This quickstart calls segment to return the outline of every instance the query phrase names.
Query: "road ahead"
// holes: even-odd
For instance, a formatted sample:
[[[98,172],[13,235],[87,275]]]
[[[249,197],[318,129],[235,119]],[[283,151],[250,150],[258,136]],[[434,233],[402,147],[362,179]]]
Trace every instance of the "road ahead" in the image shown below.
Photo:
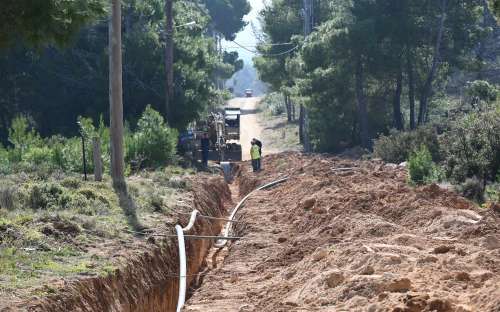
[[[239,107],[241,111],[240,139],[243,153],[242,154],[243,160],[250,160],[250,149],[251,145],[250,142],[252,138],[256,138],[261,139],[262,128],[258,122],[257,115],[257,107],[261,99],[262,98],[256,97],[250,98],[235,98],[229,101],[228,104],[229,107]],[[265,142],[262,143],[265,145]]]

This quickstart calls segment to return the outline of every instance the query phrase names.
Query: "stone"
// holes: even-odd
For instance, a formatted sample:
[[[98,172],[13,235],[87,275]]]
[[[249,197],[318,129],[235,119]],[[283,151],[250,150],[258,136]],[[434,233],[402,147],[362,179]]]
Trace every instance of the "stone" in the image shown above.
[[[443,254],[448,252],[455,248],[453,247],[455,246],[442,245],[437,247],[433,250],[434,255],[435,254]]]
[[[329,288],[333,288],[336,287],[344,282],[345,278],[342,272],[337,270],[327,273],[326,276],[325,281],[327,285]]]
[[[278,239],[278,243],[283,243],[287,241],[287,238],[285,237],[279,237]]]
[[[407,278],[399,278],[401,279],[396,279],[386,283],[384,288],[386,291],[393,292],[406,292],[410,290],[411,288],[411,281]]]
[[[466,282],[471,280],[470,275],[466,272],[460,272],[456,274],[455,277],[457,281]]]
[[[371,275],[375,273],[375,271],[373,267],[369,265],[368,265],[364,267],[363,267],[360,272],[361,275]]]
[[[327,257],[328,255],[328,251],[325,249],[318,249],[314,252],[313,256],[313,260],[315,261],[319,261]]]
[[[310,209],[314,206],[316,202],[316,198],[312,197],[307,199],[301,203],[301,208],[305,210],[309,210]]]
[[[453,307],[449,300],[445,299],[441,299],[437,298],[439,299],[433,299],[429,301],[428,306],[428,310],[432,311],[441,312],[449,312],[453,311]]]

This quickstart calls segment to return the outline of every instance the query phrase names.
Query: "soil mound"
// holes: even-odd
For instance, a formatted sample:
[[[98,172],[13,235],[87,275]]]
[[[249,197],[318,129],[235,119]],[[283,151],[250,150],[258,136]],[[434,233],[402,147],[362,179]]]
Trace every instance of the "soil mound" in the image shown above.
[[[447,311],[500,311],[500,228],[499,217],[492,209],[486,210],[437,185],[414,188],[407,184],[407,172],[405,168],[376,161],[356,161],[321,155],[305,156],[295,152],[266,157],[262,172],[255,174],[248,172],[244,166],[239,178],[244,193],[248,193],[250,186],[259,185],[286,175],[290,177],[287,182],[269,190],[259,192],[247,202],[239,217],[245,224],[244,239],[233,244],[223,266],[206,277],[205,282],[189,303],[186,311]]]

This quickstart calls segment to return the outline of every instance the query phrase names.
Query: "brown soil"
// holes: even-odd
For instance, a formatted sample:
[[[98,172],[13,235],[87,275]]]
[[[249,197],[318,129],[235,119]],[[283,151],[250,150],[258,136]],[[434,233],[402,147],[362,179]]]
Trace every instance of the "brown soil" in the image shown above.
[[[186,306],[185,311],[409,311],[500,311],[500,214],[493,209],[483,209],[451,192],[434,185],[414,188],[406,183],[408,172],[403,168],[378,162],[354,161],[325,156],[304,156],[298,153],[287,153],[264,158],[264,171],[256,175],[248,172],[249,163],[239,173],[240,195],[246,194],[254,187],[287,174],[291,178],[285,183],[252,196],[239,213],[239,219],[243,221],[235,234],[245,236],[228,248],[224,262],[206,276],[202,285],[193,295]],[[353,168],[347,171],[338,168]]]
[[[138,237],[132,242],[125,242],[107,257],[120,259],[120,263],[114,272],[106,276],[79,277],[53,280],[48,286],[55,290],[53,295],[36,298],[22,302],[11,300],[8,306],[0,303],[0,311],[164,311],[175,311],[178,291],[178,274],[177,238],[164,236],[175,234],[174,226],[177,222],[185,226],[189,220],[189,213],[194,209],[198,209],[202,214],[218,217],[226,214],[228,206],[232,204],[228,186],[221,177],[199,176],[192,181],[192,202],[176,209],[180,214],[163,220],[163,225],[144,236]],[[211,241],[205,240],[186,240],[188,259],[188,283],[191,284],[205,264],[205,257],[211,246]],[[213,235],[221,230],[221,222],[199,219],[190,234]],[[61,227],[56,221],[53,227],[61,231],[72,232],[72,228],[67,226]]]

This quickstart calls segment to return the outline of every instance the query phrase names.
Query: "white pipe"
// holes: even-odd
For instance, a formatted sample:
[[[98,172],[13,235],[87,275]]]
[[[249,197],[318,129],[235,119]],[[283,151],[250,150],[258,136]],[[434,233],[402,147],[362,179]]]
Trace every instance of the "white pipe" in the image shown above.
[[[179,290],[177,306],[177,312],[180,312],[185,302],[186,288],[187,283],[186,279],[187,271],[187,265],[185,247],[184,234],[183,229],[180,225],[176,225],[175,227],[177,234],[178,238],[179,260],[180,271],[179,284]]]
[[[282,178],[266,184],[254,190],[245,196],[237,205],[233,210],[230,216],[229,220],[234,220],[234,218],[236,214],[241,207],[245,202],[254,192],[265,189],[288,180],[288,177],[283,177],[285,178]],[[223,237],[228,237],[230,233],[232,222],[228,222],[225,226],[223,233]],[[217,248],[221,248],[223,247],[227,244],[227,240],[220,240],[213,245]]]
[[[191,230],[195,223],[197,215],[197,214],[201,213],[196,209],[192,211],[191,215],[190,220],[187,226],[183,228],[183,232],[187,232]]]
[[[187,226],[183,228],[179,225],[175,226],[178,238],[179,258],[180,273],[179,280],[179,290],[177,306],[177,312],[181,312],[182,307],[184,306],[187,286],[187,282],[186,278],[187,274],[187,263],[185,247],[184,232],[191,230],[195,223],[197,214],[201,213],[195,209],[191,214],[190,220]],[[266,184],[252,191],[243,198],[233,210],[229,219],[229,220],[233,221],[237,212],[247,199],[255,192],[275,185],[289,179],[286,177]],[[227,222],[222,236],[228,238],[232,222]],[[223,242],[217,242],[213,245],[217,248],[221,248],[225,246],[228,240],[220,240]]]

